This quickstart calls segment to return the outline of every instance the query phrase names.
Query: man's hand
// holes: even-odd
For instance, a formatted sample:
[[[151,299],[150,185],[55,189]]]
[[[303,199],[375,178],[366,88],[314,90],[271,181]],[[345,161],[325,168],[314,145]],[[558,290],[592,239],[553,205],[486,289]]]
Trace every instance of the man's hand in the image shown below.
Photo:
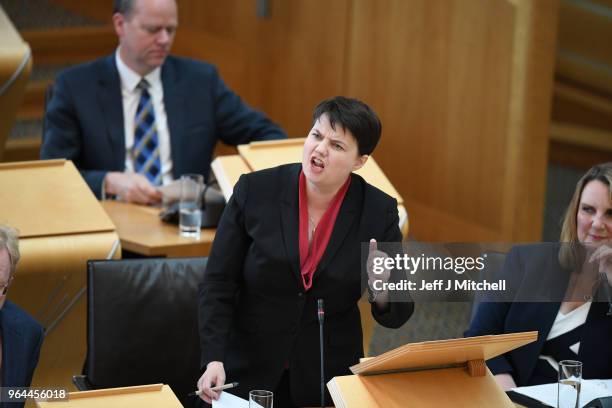
[[[222,391],[215,391],[211,390],[212,387],[224,385],[226,378],[223,363],[218,361],[213,361],[208,364],[206,370],[197,382],[197,388],[201,393],[199,397],[209,404],[211,404],[213,399],[217,401]]]
[[[155,204],[161,202],[162,197],[162,193],[155,188],[143,175],[135,173],[110,172],[105,175],[105,192],[108,194],[113,194],[118,196],[123,200],[127,202],[141,204]]]

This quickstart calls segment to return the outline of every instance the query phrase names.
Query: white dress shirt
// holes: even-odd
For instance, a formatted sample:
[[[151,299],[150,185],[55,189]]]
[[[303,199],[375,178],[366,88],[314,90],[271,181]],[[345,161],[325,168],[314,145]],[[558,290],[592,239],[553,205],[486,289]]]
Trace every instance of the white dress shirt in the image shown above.
[[[116,64],[120,78],[123,109],[125,148],[126,152],[125,161],[125,172],[134,172],[133,160],[131,152],[134,144],[134,121],[141,94],[137,87],[142,77],[127,66],[121,59],[118,48],[115,54]],[[162,184],[167,184],[173,180],[170,138],[163,96],[163,88],[160,75],[162,70],[159,66],[144,77],[150,85],[148,89],[152,99],[159,146],[162,177]]]

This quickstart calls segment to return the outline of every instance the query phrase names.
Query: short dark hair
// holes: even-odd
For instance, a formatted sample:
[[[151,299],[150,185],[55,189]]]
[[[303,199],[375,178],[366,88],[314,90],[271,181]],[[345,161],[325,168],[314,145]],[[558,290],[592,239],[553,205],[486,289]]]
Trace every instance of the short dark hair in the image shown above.
[[[337,96],[332,98],[324,100],[318,104],[313,113],[313,125],[324,114],[326,114],[333,130],[338,123],[345,130],[350,131],[357,143],[360,155],[370,155],[374,150],[380,139],[382,128],[380,120],[374,111],[365,103],[356,99],[348,98],[341,96]]]
[[[114,0],[113,13],[113,14],[118,13],[123,15],[127,17],[129,17],[132,12],[133,12],[134,6],[134,0]]]

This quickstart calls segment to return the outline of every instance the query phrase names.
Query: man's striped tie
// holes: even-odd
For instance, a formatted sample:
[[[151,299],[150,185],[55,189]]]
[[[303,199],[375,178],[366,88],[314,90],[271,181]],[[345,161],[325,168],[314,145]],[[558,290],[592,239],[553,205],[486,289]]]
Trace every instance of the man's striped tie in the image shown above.
[[[157,131],[156,127],[154,110],[151,97],[148,91],[149,83],[143,78],[136,87],[141,90],[141,97],[137,109],[134,124],[134,144],[132,150],[132,157],[135,171],[143,175],[154,185],[161,185],[162,174],[161,173],[161,164]]]

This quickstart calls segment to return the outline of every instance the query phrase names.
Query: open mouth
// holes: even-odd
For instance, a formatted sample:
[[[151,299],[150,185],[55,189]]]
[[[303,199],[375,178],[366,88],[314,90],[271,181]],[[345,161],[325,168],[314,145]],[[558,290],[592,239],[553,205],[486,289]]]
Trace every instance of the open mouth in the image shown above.
[[[324,169],[325,167],[325,165],[323,161],[315,157],[312,157],[310,162],[313,167],[318,167],[316,168]]]

